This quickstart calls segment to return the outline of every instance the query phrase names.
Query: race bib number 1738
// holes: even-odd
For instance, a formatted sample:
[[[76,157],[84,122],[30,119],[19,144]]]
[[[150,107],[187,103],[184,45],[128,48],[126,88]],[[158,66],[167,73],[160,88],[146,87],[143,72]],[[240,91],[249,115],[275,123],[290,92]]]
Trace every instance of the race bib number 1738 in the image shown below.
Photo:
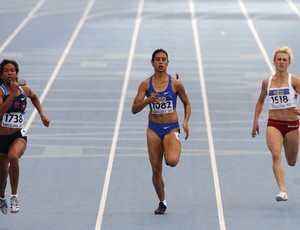
[[[22,113],[14,112],[10,113],[5,113],[2,118],[2,126],[8,128],[23,128],[24,126],[24,115]]]

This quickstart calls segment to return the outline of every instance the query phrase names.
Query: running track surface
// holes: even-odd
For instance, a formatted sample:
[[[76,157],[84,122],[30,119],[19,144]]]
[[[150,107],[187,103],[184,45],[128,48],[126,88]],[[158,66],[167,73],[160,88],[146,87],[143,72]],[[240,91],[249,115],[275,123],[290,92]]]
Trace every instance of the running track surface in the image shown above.
[[[0,215],[0,229],[42,230],[99,230],[145,230],[168,229],[235,230],[298,229],[300,224],[300,167],[286,167],[286,180],[289,202],[277,203],[274,196],[278,193],[271,167],[271,157],[265,143],[265,126],[267,114],[265,109],[260,119],[261,134],[253,140],[251,134],[254,108],[261,86],[261,81],[273,73],[272,57],[274,48],[287,44],[294,50],[294,59],[289,71],[300,76],[300,0],[294,0],[164,0],[71,0],[16,0],[8,1],[0,0],[0,58],[16,59],[20,66],[19,77],[24,79],[39,96],[45,111],[51,119],[51,128],[44,128],[33,107],[29,106],[26,117],[29,140],[27,151],[21,160],[21,175],[19,188],[20,212],[16,214]],[[170,61],[169,74],[178,73],[188,93],[192,106],[192,116],[190,122],[190,138],[182,143],[182,153],[179,165],[175,168],[164,167],[164,173],[168,206],[167,215],[157,216],[152,213],[159,204],[151,182],[151,168],[148,160],[145,135],[148,109],[136,115],[131,114],[131,106],[139,84],[153,72],[150,62],[152,53],[157,47],[168,50]],[[183,110],[180,105],[178,109],[182,122]]]

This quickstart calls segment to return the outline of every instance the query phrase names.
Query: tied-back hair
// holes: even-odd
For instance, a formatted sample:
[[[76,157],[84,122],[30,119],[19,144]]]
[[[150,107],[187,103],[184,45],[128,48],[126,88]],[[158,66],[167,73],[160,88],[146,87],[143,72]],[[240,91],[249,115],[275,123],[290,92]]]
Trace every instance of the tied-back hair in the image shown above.
[[[19,68],[18,63],[14,60],[7,59],[3,59],[1,63],[0,64],[0,74],[2,75],[4,70],[4,66],[7,64],[10,64],[14,65],[17,75],[19,71]],[[3,80],[1,75],[0,81],[0,85],[3,84]]]
[[[153,52],[151,61],[153,62],[155,57],[157,53],[161,53],[161,52],[165,54],[167,57],[167,61],[168,59],[168,55],[167,51],[164,51],[166,50],[159,48],[161,49],[158,49]]]

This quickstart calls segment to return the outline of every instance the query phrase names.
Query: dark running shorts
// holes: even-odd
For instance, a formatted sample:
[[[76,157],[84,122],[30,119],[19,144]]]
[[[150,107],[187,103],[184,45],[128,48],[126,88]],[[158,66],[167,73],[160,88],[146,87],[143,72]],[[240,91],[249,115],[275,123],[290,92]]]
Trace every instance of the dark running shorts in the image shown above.
[[[23,129],[21,129],[21,130],[13,134],[9,135],[0,135],[0,153],[7,154],[9,150],[9,148],[13,141],[18,138],[22,138],[23,139],[27,142],[27,135],[25,130]]]

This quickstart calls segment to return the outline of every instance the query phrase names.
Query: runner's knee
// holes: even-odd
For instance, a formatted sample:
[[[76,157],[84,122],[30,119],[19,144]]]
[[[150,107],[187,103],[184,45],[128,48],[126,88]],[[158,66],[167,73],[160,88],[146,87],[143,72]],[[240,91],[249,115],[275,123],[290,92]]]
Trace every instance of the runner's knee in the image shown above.
[[[15,155],[8,155],[8,160],[10,164],[12,164],[16,162],[18,162],[19,158]]]
[[[288,165],[291,166],[295,166],[296,165],[296,161],[298,160],[294,159],[291,159],[293,160],[287,160]]]
[[[167,157],[167,156],[166,154],[166,159],[165,160],[167,165],[171,167],[175,167],[178,163],[179,161],[179,157]]]
[[[293,162],[288,162],[288,165],[293,167],[294,166],[296,165],[296,161],[291,161]]]

